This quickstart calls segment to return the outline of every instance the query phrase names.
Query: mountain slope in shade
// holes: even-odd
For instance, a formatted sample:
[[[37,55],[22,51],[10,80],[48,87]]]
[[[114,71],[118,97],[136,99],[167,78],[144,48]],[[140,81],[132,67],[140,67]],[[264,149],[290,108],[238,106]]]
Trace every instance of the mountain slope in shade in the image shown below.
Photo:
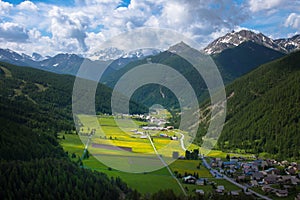
[[[231,48],[236,47],[245,42],[250,41],[255,43],[272,49],[284,53],[289,53],[296,50],[300,48],[300,44],[299,35],[291,38],[286,39],[274,40],[268,37],[261,33],[255,33],[251,31],[247,30],[242,30],[238,32],[232,32],[225,35],[217,39],[211,43],[205,48],[204,49],[205,52],[209,54],[215,54],[220,53],[225,50]]]
[[[212,56],[223,78],[223,81],[227,84],[239,77],[261,65],[281,57],[285,54],[252,42],[245,42],[237,47],[225,50],[221,53]],[[140,65],[145,64],[149,61],[150,58],[152,63],[160,63],[171,67],[180,72],[190,83],[193,87],[200,101],[205,99],[208,94],[206,85],[204,81],[197,71],[185,60],[176,55],[176,51],[177,51],[183,48],[189,48],[186,44],[180,43],[169,48],[169,51],[163,52],[159,54],[148,58],[130,63],[123,68],[107,76],[104,76],[100,81],[110,87],[113,88],[119,79],[126,73],[132,69]],[[150,106],[156,102],[168,108],[178,108],[178,103],[175,96],[166,88],[156,85],[148,86],[143,87],[135,92],[133,98],[136,102],[140,102],[148,106]]]
[[[226,91],[228,99],[227,104],[227,116],[224,128],[218,143],[218,147],[225,151],[229,150],[231,151],[239,149],[251,153],[267,153],[274,157],[281,159],[293,158],[295,160],[299,160],[300,156],[300,85],[300,52],[296,52],[285,57],[262,66],[235,81],[226,87]],[[208,124],[210,116],[210,106],[202,106],[202,131],[199,132],[198,138],[200,138]]]
[[[218,54],[212,55],[212,57],[222,74],[225,82],[230,82],[239,77],[251,71],[260,65],[271,61],[279,58],[286,55],[282,53],[250,41],[248,41],[243,43],[236,47],[227,49]]]

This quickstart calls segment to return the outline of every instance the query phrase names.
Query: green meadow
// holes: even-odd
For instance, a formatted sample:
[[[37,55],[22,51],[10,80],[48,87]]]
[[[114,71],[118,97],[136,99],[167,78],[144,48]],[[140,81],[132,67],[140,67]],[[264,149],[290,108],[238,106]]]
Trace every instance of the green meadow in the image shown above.
[[[134,126],[127,119],[120,119],[118,125],[112,116],[89,117],[83,115],[79,117],[81,124],[79,135],[73,134],[60,134],[60,142],[64,149],[68,154],[72,160],[77,161],[83,156],[85,145],[88,139],[85,135],[94,129],[96,130],[90,141],[88,150],[90,152],[102,155],[109,156],[113,159],[113,155],[124,156],[132,156],[132,153],[153,153],[153,149],[149,140],[150,139],[142,139],[135,135],[132,131],[136,126],[138,130],[141,130],[140,126],[145,124],[145,122],[134,120]],[[136,173],[128,173],[114,169],[102,163],[90,153],[89,159],[82,159],[83,167],[105,173],[110,177],[119,177],[128,184],[128,186],[144,194],[157,192],[162,189],[171,189],[177,193],[182,193],[182,192],[178,184],[165,167],[152,172]],[[200,160],[177,160],[169,165],[172,172],[179,173],[183,176],[186,174],[197,174],[202,178],[208,178],[209,180],[221,185],[226,185],[226,189],[231,190],[235,190],[239,189],[224,180],[214,179],[207,169],[202,165]],[[166,158],[171,156],[174,151],[178,151],[180,155],[184,155],[184,152],[181,148],[179,141],[173,141],[167,138],[158,137],[161,132],[159,131],[149,131],[149,135],[154,136],[152,140],[160,155]],[[122,151],[111,149],[95,148],[91,147],[91,144],[112,145],[120,147],[128,147],[132,148],[132,152]],[[212,191],[212,185],[202,186],[183,184],[183,186],[188,193],[192,194],[197,189],[202,189],[205,191]],[[170,136],[176,135],[176,130],[170,131],[164,133]],[[199,148],[197,145],[191,145],[188,149]],[[220,155],[219,152],[214,151],[215,155]],[[121,159],[119,163],[123,163]]]

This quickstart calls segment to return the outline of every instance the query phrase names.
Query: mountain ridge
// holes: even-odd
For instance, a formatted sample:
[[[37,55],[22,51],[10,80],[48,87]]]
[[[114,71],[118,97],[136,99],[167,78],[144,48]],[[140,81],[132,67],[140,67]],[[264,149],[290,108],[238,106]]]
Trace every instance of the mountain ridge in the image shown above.
[[[300,35],[296,35],[290,38],[274,40],[268,37],[261,33],[256,33],[252,31],[248,30],[242,30],[237,32],[233,31],[217,39],[212,42],[206,47],[204,48],[204,52],[211,55],[211,54],[215,54],[220,53],[225,50],[231,48],[236,47],[245,42],[250,41],[264,46],[283,53],[289,53],[296,50],[300,49]]]

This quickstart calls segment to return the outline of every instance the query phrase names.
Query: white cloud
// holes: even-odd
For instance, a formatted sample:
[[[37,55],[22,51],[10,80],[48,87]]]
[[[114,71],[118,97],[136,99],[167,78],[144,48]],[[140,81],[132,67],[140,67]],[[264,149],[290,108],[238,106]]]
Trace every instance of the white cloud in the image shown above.
[[[85,43],[85,38],[87,37],[86,33],[86,29],[89,23],[89,18],[83,14],[79,12],[80,13],[66,13],[61,9],[57,7],[54,7],[53,9],[49,11],[49,16],[51,19],[51,27],[50,27],[53,38],[56,42],[61,43],[68,46],[71,45],[73,50],[74,50],[74,45],[76,46],[73,39],[77,40],[78,44],[82,51],[86,51],[87,47]],[[70,43],[68,44],[67,40],[70,40]]]
[[[28,35],[28,31],[23,27],[15,23],[7,22],[5,23],[1,23],[0,26],[0,38],[7,41],[14,42],[19,42],[23,43],[28,41],[29,37]]]
[[[28,1],[24,1],[22,2],[18,5],[17,6],[18,9],[22,10],[33,11],[37,11],[38,9],[38,8],[33,2],[26,0]]]
[[[233,0],[222,0],[218,1],[212,0],[208,1],[202,0],[197,1],[181,0],[175,0],[171,1],[163,0],[132,0],[128,7],[118,7],[120,1],[112,0],[86,0],[82,1],[76,0],[74,7],[53,6],[45,3],[37,3],[35,4],[30,1],[25,1],[12,8],[15,14],[10,16],[10,22],[18,24],[29,30],[29,40],[32,46],[40,48],[42,43],[50,54],[56,51],[63,51],[71,53],[91,53],[97,49],[101,42],[119,34],[128,31],[141,27],[149,27],[166,28],[180,32],[186,36],[194,39],[204,45],[213,39],[214,35],[231,29],[244,20],[244,14],[243,9],[233,3]],[[217,8],[209,6],[215,3]]]
[[[0,37],[4,38],[9,38],[7,44],[0,42],[3,47],[15,47],[19,45],[20,48],[29,51],[34,50],[52,55],[58,52],[63,52],[85,54],[89,54],[99,49],[102,42],[123,32],[129,31],[141,27],[148,27],[165,28],[177,31],[195,40],[203,46],[210,42],[217,37],[222,35],[241,25],[246,20],[250,19],[251,12],[258,12],[259,15],[272,15],[276,16],[278,5],[285,6],[285,10],[289,6],[297,7],[298,3],[284,5],[284,0],[249,0],[239,4],[234,0],[143,0],[132,0],[128,7],[118,7],[120,1],[116,0],[75,0],[75,6],[62,6],[38,2],[25,1],[15,6],[0,0],[0,14],[5,15],[2,20]],[[290,19],[282,19],[281,24],[286,20],[285,27],[299,27],[299,19],[295,16],[291,16]],[[4,29],[5,23],[13,23],[15,27],[20,27],[10,36],[6,33],[10,32],[8,28]],[[255,21],[255,23],[265,23],[266,19],[262,21]],[[299,12],[291,9],[291,12],[297,13]],[[273,20],[270,16],[268,19]],[[16,37],[15,41],[12,37]]]
[[[4,15],[8,14],[8,13],[13,6],[13,5],[7,2],[2,2],[4,1],[0,0],[0,15]]]
[[[288,16],[288,17],[285,22],[285,26],[287,27],[291,27],[295,29],[300,29],[300,14],[292,13]]]
[[[249,3],[250,9],[252,12],[256,12],[264,10],[277,9],[279,5],[284,4],[282,3],[287,3],[287,1],[285,0],[250,0]]]
[[[283,12],[284,10],[293,11],[291,10],[299,12],[300,10],[300,1],[296,0],[249,0],[248,4],[249,6],[249,10],[252,12],[257,12],[264,11],[266,15],[271,15],[277,12]]]

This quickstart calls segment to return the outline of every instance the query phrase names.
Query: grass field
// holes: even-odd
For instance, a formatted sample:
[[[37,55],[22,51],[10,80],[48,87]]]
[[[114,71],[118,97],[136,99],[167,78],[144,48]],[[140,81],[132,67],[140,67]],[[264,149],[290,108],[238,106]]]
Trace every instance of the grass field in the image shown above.
[[[112,159],[114,155],[119,155],[116,162],[120,163],[121,165],[125,163],[126,159],[124,161],[120,158],[128,156],[132,156],[133,153],[142,153],[146,154],[153,153],[153,149],[148,139],[132,138],[132,125],[126,120],[120,120],[122,131],[111,116],[102,116],[96,120],[88,116],[80,116],[80,122],[84,125],[80,128],[80,132],[84,135],[67,134],[63,135],[65,139],[61,139],[60,142],[66,152],[70,155],[75,154],[76,158],[70,158],[76,161],[82,157],[85,147],[84,143],[88,141],[89,136],[84,136],[85,133],[89,133],[93,129],[97,130],[91,139],[88,150],[94,154],[102,156],[106,156]],[[162,168],[158,170],[146,173],[128,173],[111,168],[100,162],[97,158],[90,154],[89,158],[83,160],[83,165],[84,167],[104,173],[111,177],[119,177],[132,188],[135,189],[144,194],[157,192],[161,189],[171,189],[178,193],[183,193],[175,179],[170,174],[166,168]],[[238,190],[235,186],[223,180],[218,179],[214,179],[207,169],[201,165],[201,161],[183,160],[177,160],[169,165],[171,171],[184,175],[185,173],[190,174],[198,173],[199,177],[206,178],[220,185],[225,185],[226,190]],[[172,155],[173,151],[177,151],[183,155],[183,151],[178,141],[173,141],[167,138],[153,137],[153,142],[159,153],[165,160]],[[132,148],[132,152],[101,148],[95,148],[91,147],[91,144],[106,145],[112,145],[122,147],[128,147]],[[199,186],[186,184],[182,184],[190,194],[194,193],[195,189],[202,189],[205,191],[212,191],[212,186]],[[144,124],[144,122],[134,121],[134,122],[140,131],[139,126]],[[159,135],[161,133],[156,131],[148,134],[155,136]],[[168,131],[167,135],[176,135],[176,131]],[[195,145],[191,145],[188,149],[200,148]],[[214,153],[219,156],[223,153],[215,151]],[[197,168],[200,162],[200,169]],[[59,138],[63,138],[62,133]]]
[[[105,173],[110,177],[119,177],[131,187],[135,189],[144,194],[157,192],[161,189],[170,189],[174,190],[177,194],[181,193],[179,186],[169,173],[165,167],[161,169],[153,172],[147,173],[140,173],[136,174],[132,173],[128,173],[112,169],[98,161],[95,157],[91,156],[89,158],[83,160],[83,167]],[[214,179],[209,172],[204,166],[200,165],[200,169],[197,169],[197,167],[201,161],[185,160],[177,160],[171,164],[170,167],[173,172],[177,171],[183,175],[186,172],[191,174],[198,173],[200,178],[208,178],[209,181],[213,181],[220,185],[224,185],[228,191],[233,190],[238,190],[238,188],[224,180]],[[84,147],[78,135],[72,134],[74,135],[66,134],[65,139],[61,139],[61,144],[65,151],[69,152],[69,156],[74,152],[77,157],[72,159],[76,162],[80,156],[81,157],[83,153]],[[207,192],[212,191],[212,186],[209,185],[205,186],[199,186],[187,184],[183,184],[184,187],[188,189],[187,193],[193,194],[196,189],[202,189]]]

